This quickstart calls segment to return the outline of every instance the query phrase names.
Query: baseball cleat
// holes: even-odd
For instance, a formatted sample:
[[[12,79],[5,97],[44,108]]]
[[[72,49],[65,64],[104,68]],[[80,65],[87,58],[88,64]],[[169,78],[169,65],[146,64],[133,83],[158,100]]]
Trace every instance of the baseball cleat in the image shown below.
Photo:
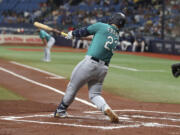
[[[56,109],[56,111],[54,113],[54,117],[57,118],[57,117],[62,118],[66,118],[68,115],[66,111],[64,110]]]
[[[107,115],[110,119],[112,123],[119,123],[119,119],[117,114],[113,112],[114,111],[109,108],[105,110],[105,115]]]

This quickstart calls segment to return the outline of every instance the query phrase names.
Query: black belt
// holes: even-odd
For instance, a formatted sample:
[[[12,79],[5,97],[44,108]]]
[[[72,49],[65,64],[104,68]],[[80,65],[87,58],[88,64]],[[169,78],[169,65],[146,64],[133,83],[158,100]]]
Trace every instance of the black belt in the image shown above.
[[[100,60],[94,57],[91,57],[91,59],[97,62],[100,62]],[[109,66],[109,63],[105,62],[104,61],[104,65]]]

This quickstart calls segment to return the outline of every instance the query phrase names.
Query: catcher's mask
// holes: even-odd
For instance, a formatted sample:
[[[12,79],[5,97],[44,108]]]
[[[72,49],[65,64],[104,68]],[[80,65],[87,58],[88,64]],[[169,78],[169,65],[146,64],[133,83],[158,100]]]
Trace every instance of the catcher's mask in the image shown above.
[[[118,26],[118,28],[120,28],[124,27],[126,20],[126,16],[121,12],[120,12],[113,14],[109,19],[109,24],[114,24]]]

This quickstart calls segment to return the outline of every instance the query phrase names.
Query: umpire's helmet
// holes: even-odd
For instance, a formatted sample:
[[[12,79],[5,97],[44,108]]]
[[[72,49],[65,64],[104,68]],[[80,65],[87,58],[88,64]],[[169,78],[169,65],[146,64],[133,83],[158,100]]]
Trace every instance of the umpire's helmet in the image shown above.
[[[124,27],[126,20],[126,16],[121,12],[120,12],[113,14],[109,19],[109,24],[114,24],[118,26],[120,28]]]

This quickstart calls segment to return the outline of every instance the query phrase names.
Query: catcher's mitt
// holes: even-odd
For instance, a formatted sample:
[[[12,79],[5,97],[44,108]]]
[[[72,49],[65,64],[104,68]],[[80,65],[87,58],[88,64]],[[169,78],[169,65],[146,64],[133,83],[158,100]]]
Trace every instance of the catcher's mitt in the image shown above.
[[[177,64],[173,64],[171,67],[173,76],[176,77],[176,78],[180,76],[180,63],[175,63]]]

